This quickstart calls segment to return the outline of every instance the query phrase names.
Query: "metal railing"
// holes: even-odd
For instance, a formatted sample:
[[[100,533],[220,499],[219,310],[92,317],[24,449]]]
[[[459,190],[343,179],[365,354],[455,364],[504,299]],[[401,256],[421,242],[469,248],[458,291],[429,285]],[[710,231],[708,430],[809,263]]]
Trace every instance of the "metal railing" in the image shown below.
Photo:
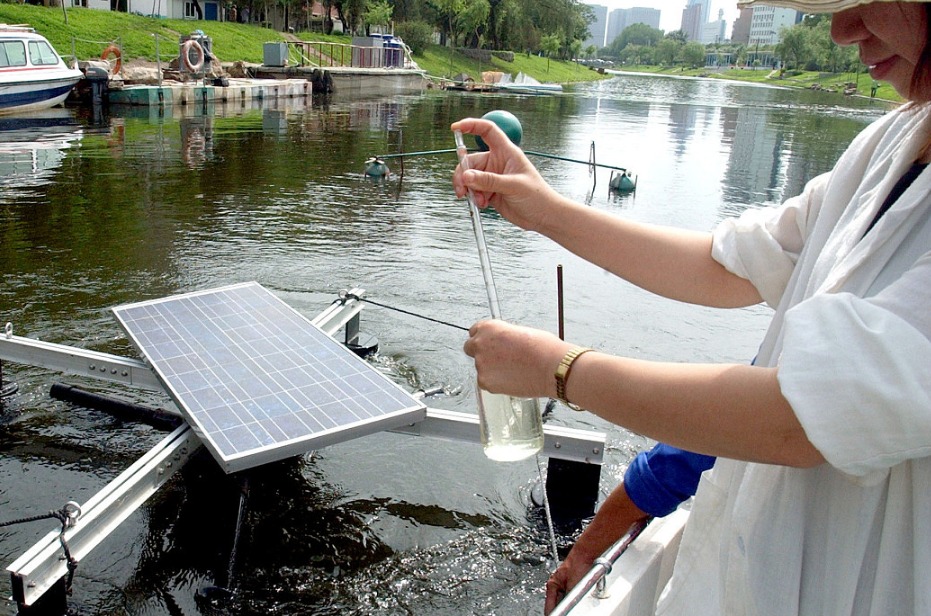
[[[416,66],[410,56],[410,51],[406,45],[402,47],[387,47],[363,46],[341,43],[317,41],[291,41],[287,43],[296,53],[298,66],[308,66],[324,68],[338,67],[365,68],[411,68]]]
[[[616,561],[640,535],[650,522],[651,517],[633,525],[626,535],[617,541],[595,560],[592,567],[588,572],[570,591],[549,615],[552,616],[566,616],[575,607],[594,589],[594,597],[599,598],[605,598],[606,578],[611,572]]]

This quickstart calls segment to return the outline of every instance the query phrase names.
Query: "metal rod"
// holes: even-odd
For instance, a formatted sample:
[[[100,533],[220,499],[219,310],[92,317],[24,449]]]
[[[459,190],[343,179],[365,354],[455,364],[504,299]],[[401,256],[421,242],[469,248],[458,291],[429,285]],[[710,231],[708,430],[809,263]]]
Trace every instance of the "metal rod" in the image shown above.
[[[524,151],[525,155],[535,156],[575,163],[582,164],[593,167],[600,167],[619,171],[626,172],[627,168],[611,165],[601,164],[596,162],[568,158],[539,152],[529,151]],[[459,151],[456,149],[442,149],[438,150],[433,150],[413,152],[404,152],[392,154],[377,155],[375,158],[382,159],[399,158],[417,156],[422,156],[451,153]]]
[[[486,243],[478,207],[475,203],[473,192],[470,188],[467,192],[467,199],[470,210],[470,216],[478,248],[479,257],[491,314],[492,318],[501,319],[500,307],[495,287]],[[469,165],[467,155],[468,151],[464,143],[461,131],[453,131],[456,144],[456,150],[462,170],[469,170]]]
[[[615,166],[568,158],[544,153],[528,151],[524,151],[525,154],[563,161],[570,162],[611,169],[626,172],[626,168]]]
[[[563,281],[563,266],[559,263],[557,266],[557,293],[558,327],[558,335],[561,340],[565,340],[564,324]]]
[[[447,149],[412,152],[404,152],[393,154],[379,155],[375,157],[379,159],[400,158],[411,156],[419,156],[439,154],[452,153],[457,152],[457,149]]]
[[[626,535],[617,541],[596,560],[589,571],[570,591],[549,615],[551,616],[565,616],[594,588],[610,573],[613,565],[648,525],[650,517],[634,524]]]

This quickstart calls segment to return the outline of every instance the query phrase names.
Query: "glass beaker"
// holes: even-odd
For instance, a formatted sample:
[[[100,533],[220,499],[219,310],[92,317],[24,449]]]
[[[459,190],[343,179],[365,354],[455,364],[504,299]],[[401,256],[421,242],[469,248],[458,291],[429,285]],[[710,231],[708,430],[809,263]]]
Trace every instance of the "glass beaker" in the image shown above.
[[[477,387],[477,392],[481,440],[487,457],[496,461],[515,461],[524,459],[537,453],[543,448],[544,440],[542,416],[537,398],[523,398],[491,393]]]

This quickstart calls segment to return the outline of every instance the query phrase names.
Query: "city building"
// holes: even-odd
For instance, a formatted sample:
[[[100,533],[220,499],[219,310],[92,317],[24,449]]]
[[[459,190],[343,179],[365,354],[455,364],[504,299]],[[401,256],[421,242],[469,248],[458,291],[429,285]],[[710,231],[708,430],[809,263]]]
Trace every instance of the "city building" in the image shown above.
[[[750,31],[753,8],[742,8],[734,22],[731,37],[731,42],[736,43],[740,43],[745,45],[749,43]]]
[[[708,22],[710,15],[710,0],[688,0],[687,6],[683,10],[681,29],[686,34],[688,41],[701,41],[702,39],[704,25]]]
[[[605,40],[608,22],[608,8],[602,5],[588,4],[595,16],[595,20],[589,27],[589,37],[583,41],[583,48],[594,44],[598,49],[606,46]]]
[[[801,21],[802,15],[799,11],[792,9],[763,6],[754,6],[752,12],[748,44],[752,46],[763,45],[774,45],[780,43],[780,31],[784,28],[789,27]]]
[[[634,24],[641,23],[648,25],[652,28],[659,29],[661,14],[661,10],[644,7],[633,7],[628,9],[614,9],[609,15],[607,32],[606,45],[610,45],[626,28]]]
[[[708,22],[703,24],[700,42],[704,44],[713,43],[722,43],[727,41],[726,32],[727,22],[723,19],[724,9],[719,9],[717,20]]]

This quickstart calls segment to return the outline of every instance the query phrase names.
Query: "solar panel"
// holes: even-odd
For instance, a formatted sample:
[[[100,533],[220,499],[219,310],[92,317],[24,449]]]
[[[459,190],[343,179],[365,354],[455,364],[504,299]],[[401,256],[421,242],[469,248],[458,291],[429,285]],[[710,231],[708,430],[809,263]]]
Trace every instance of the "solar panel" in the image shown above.
[[[329,336],[258,283],[252,282],[115,307],[113,312],[131,340],[147,360],[196,433],[228,474],[353,438],[422,421],[427,413],[424,405],[361,358]]]

